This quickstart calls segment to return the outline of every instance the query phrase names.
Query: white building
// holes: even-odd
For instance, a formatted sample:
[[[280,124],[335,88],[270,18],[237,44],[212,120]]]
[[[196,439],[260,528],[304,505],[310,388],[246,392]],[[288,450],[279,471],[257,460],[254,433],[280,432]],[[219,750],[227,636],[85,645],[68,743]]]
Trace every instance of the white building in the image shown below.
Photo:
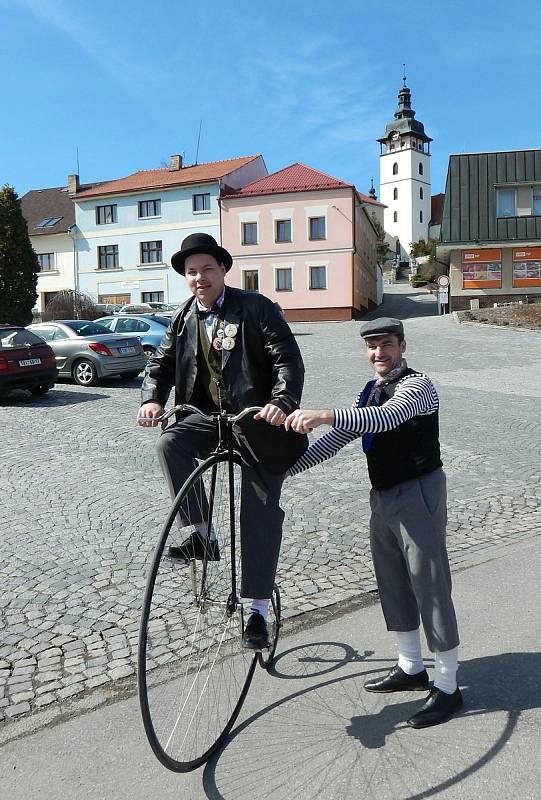
[[[76,288],[76,258],[74,244],[74,234],[75,212],[73,201],[69,197],[67,187],[56,187],[29,191],[21,199],[21,209],[27,225],[31,243],[40,263],[40,270],[38,274],[36,310],[43,311],[47,303],[58,291]]]
[[[196,165],[183,165],[181,156],[174,155],[168,167],[155,170],[142,170],[123,178],[86,187],[80,186],[78,176],[69,176],[70,195],[75,205],[77,233],[76,243],[79,289],[88,294],[97,302],[134,303],[157,301],[180,303],[190,295],[185,279],[170,268],[171,255],[178,250],[183,239],[190,234],[199,231],[210,233],[219,243],[221,235],[220,193],[227,187],[237,189],[268,174],[262,155],[243,157]]]
[[[415,118],[415,112],[411,107],[411,92],[404,82],[398,95],[398,107],[391,122],[386,125],[384,136],[377,140],[380,144],[380,201],[385,206],[384,215],[384,226],[392,250],[400,255],[400,260],[409,260],[411,244],[421,239],[427,240],[431,213],[430,150],[430,143],[432,139],[425,134],[424,125]]]

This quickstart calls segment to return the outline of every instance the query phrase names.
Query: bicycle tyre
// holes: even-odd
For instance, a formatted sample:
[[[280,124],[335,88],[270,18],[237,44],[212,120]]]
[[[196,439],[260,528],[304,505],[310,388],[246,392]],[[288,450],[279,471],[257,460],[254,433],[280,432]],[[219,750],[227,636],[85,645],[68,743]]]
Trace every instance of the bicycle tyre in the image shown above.
[[[239,598],[232,574],[240,572],[239,522],[240,502],[240,458],[236,453],[231,460],[226,454],[211,456],[194,470],[175,499],[156,548],[147,581],[140,626],[138,665],[139,700],[146,734],[153,751],[163,765],[174,772],[188,772],[201,766],[221,746],[236,720],[246,697],[257,662],[257,654],[243,648],[244,612],[239,602],[233,611],[225,606],[231,597]],[[190,492],[199,500],[207,497],[221,560],[179,562],[168,558],[166,548],[188,533],[189,529],[180,534],[176,524],[176,514]],[[234,570],[230,556],[232,549],[236,553]],[[233,548],[231,530],[234,524],[236,532]],[[203,484],[206,494],[200,493]]]
[[[267,622],[269,633],[269,641],[270,645],[269,650],[259,652],[259,663],[261,667],[269,670],[273,663],[277,646],[281,625],[281,600],[278,586],[274,584],[272,595],[270,599],[269,612]]]

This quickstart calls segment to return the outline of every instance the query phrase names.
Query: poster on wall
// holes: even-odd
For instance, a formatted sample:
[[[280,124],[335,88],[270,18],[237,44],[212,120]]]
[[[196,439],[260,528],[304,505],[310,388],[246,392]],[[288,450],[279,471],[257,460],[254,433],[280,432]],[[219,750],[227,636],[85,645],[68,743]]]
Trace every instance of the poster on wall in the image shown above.
[[[518,248],[513,249],[513,287],[541,286],[541,247],[528,249]]]
[[[475,250],[462,251],[462,284],[464,289],[479,288],[501,288],[501,249],[479,249]]]

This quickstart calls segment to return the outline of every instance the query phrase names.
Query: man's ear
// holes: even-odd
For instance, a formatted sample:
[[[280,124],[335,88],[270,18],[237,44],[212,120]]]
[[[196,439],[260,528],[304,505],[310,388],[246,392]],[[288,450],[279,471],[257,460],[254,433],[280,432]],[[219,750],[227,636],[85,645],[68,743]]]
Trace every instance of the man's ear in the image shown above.
[[[400,351],[402,355],[406,350],[406,341],[405,339],[401,341],[400,346]]]

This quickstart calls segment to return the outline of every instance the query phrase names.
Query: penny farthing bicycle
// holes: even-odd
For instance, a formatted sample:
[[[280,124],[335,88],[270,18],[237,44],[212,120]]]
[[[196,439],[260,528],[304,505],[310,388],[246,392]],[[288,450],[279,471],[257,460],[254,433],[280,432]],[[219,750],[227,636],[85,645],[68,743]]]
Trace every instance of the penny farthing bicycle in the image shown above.
[[[221,746],[237,718],[247,694],[257,663],[268,669],[274,657],[281,623],[280,594],[275,585],[271,600],[268,620],[270,648],[259,653],[243,648],[242,637],[249,610],[243,606],[239,595],[240,579],[240,515],[241,461],[232,427],[260,408],[248,408],[235,416],[223,413],[207,415],[191,405],[179,405],[163,415],[161,421],[180,411],[198,413],[216,423],[219,443],[215,451],[194,470],[176,497],[157,544],[147,581],[140,627],[138,666],[139,698],[145,730],[151,747],[162,764],[173,771],[186,772],[201,766]],[[191,527],[179,530],[176,515],[181,507],[185,516],[188,499],[192,508],[193,526],[207,519],[210,532],[210,546],[203,559],[173,560],[168,555],[169,546],[176,545],[191,532]],[[212,560],[217,546],[220,560]]]

